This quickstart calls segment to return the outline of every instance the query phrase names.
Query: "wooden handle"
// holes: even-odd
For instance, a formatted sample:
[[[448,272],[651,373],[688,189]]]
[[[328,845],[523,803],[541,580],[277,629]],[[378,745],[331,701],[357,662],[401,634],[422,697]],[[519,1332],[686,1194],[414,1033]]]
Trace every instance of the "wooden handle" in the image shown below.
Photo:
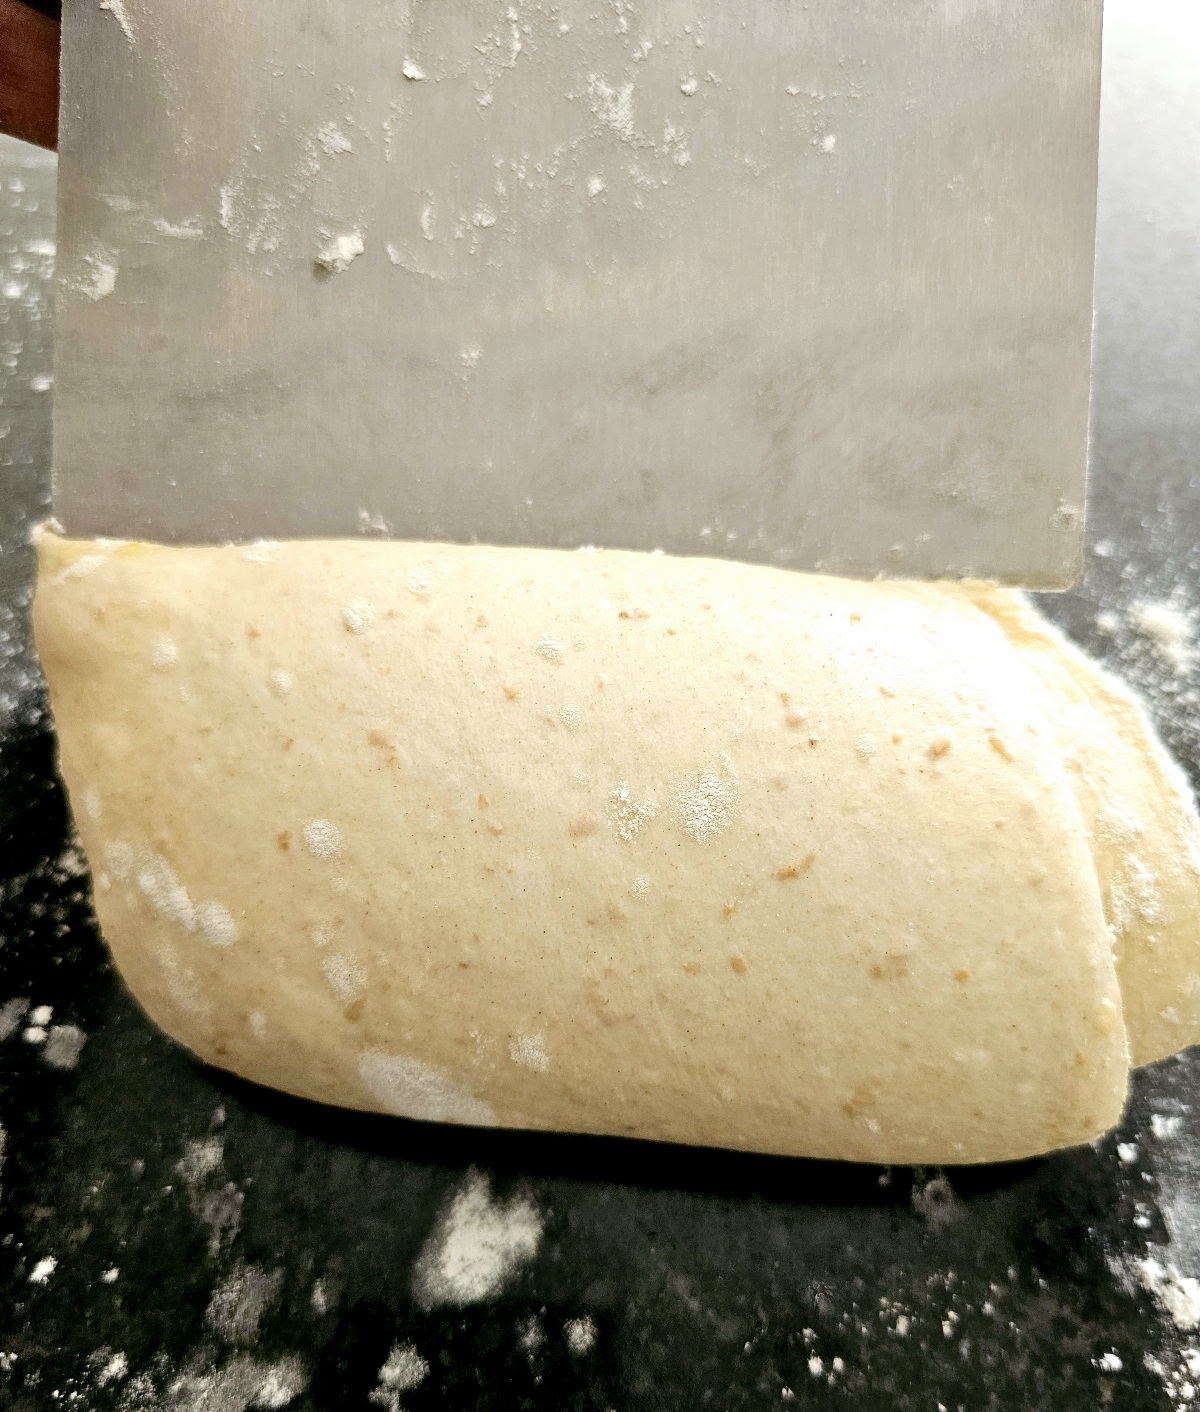
[[[0,0],[0,131],[46,148],[55,149],[57,145],[59,78],[59,22],[20,0]]]

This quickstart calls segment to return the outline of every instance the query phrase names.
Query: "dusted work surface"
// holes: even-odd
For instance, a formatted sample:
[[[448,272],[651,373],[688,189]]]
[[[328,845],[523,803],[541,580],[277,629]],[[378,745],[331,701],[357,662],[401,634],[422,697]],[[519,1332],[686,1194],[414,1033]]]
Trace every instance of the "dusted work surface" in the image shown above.
[[[890,1171],[604,1141],[443,1129],[314,1108],[203,1071],[148,1026],[106,966],[69,842],[39,690],[12,624],[5,621],[0,998],[53,1006],[44,1044],[21,1038],[37,1017],[26,1011],[0,1046],[0,1120],[6,1132],[0,1217],[0,1404],[20,1408],[331,1408],[934,1408],[1167,1408],[1188,1405],[1195,1289],[1164,1274],[1173,1262],[1185,1279],[1200,1272],[1200,1057],[1194,1052],[1137,1076],[1123,1129],[1095,1147],[1004,1168]],[[1126,126],[1179,78],[1180,37],[1165,30],[1159,72],[1136,64],[1115,2],[1100,256],[1095,481],[1088,574],[1076,593],[1043,604],[1080,641],[1145,687],[1161,729],[1197,782],[1200,726],[1185,632],[1198,574],[1200,299],[1193,213],[1170,205],[1200,187],[1180,162],[1183,133]],[[47,227],[29,228],[51,191],[48,168],[17,169],[6,155],[0,221],[3,279],[0,450],[6,506],[0,572],[10,604],[32,561],[18,546],[40,502],[47,358],[39,292]]]

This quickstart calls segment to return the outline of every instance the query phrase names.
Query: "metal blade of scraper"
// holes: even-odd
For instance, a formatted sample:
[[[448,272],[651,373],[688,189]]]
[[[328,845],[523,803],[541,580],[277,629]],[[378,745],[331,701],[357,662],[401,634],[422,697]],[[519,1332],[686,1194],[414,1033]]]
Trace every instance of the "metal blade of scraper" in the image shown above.
[[[1087,438],[1101,0],[667,0],[439,0],[288,0],[77,0],[64,14],[54,510],[69,532],[191,541],[385,532],[404,537],[568,546],[584,543],[720,555],[857,574],[984,575],[1043,586],[1068,584],[1080,563]]]

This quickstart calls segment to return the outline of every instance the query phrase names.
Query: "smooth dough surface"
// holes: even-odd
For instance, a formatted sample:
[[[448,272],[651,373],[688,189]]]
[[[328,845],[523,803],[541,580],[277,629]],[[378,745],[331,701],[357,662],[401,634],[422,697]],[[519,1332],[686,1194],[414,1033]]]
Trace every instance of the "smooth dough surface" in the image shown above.
[[[1200,1039],[1200,837],[1187,789],[1132,699],[1050,629],[1018,595],[980,586],[854,582],[724,562],[616,552],[527,550],[417,543],[303,542],[203,549],[69,541],[43,536],[34,623],[58,729],[61,766],[93,875],[96,911],[121,974],[153,1020],[209,1063],[316,1100],[424,1119],[611,1134],[889,1164],[1012,1160],[1093,1138],[1119,1119],[1130,1067]]]

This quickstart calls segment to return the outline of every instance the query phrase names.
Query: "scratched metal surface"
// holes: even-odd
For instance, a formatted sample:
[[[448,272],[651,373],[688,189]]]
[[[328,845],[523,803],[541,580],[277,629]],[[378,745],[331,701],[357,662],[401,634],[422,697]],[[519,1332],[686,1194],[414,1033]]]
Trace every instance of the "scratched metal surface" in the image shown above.
[[[1200,1051],[1137,1074],[1122,1131],[1090,1147],[1004,1168],[915,1172],[679,1150],[629,1142],[454,1130],[317,1109],[202,1069],[143,1020],[106,962],[72,858],[51,733],[24,629],[30,563],[23,537],[46,501],[49,346],[46,302],[50,237],[53,167],[7,146],[0,153],[0,590],[0,1004],[23,996],[89,1036],[75,1070],[54,1070],[19,1028],[0,1044],[0,1118],[6,1137],[0,1196],[0,1405],[17,1409],[308,1409],[443,1408],[639,1408],[1168,1409],[1200,1398],[1188,1361],[1198,1333],[1179,1328],[1129,1272],[1148,1253],[1200,1277]],[[1177,677],[1127,625],[1121,610],[1144,597],[1199,604],[1200,463],[1199,24],[1164,3],[1136,15],[1133,0],[1109,5],[1095,387],[1095,474],[1087,574],[1077,589],[1044,605],[1078,640],[1144,686],[1160,726],[1197,783],[1200,773],[1198,674]],[[543,1219],[541,1244],[495,1298],[463,1308],[423,1309],[412,1296],[412,1266],[442,1207],[475,1166],[500,1196],[523,1191]],[[282,1275],[262,1310],[256,1340],[232,1338],[207,1316],[215,1290],[248,1268]],[[393,1346],[411,1343],[429,1370],[411,1389],[378,1378]],[[585,1316],[595,1323],[593,1346],[573,1352],[565,1326]],[[50,1256],[58,1263],[40,1284],[30,1278]]]

